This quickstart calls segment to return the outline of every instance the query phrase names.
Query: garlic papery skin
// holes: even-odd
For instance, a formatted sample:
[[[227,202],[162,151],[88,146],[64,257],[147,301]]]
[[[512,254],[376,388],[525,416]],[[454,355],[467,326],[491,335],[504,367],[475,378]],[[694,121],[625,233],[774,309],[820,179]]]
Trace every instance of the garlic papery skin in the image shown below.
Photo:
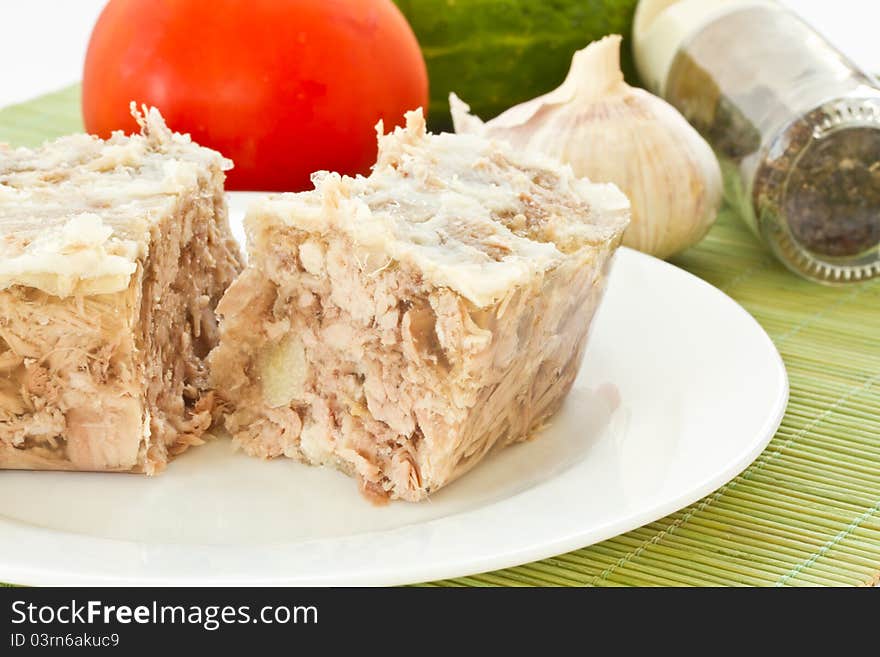
[[[575,53],[570,71],[561,86],[548,94],[515,106],[486,123],[469,113],[469,106],[452,93],[449,99],[456,133],[469,133],[505,140],[518,148],[537,150],[570,164],[576,174],[596,182],[613,182],[629,197],[632,207],[632,221],[624,236],[625,245],[665,259],[700,241],[714,222],[722,199],[722,180],[719,164],[710,146],[677,110],[660,98],[624,83],[619,61],[621,37],[609,36]]]

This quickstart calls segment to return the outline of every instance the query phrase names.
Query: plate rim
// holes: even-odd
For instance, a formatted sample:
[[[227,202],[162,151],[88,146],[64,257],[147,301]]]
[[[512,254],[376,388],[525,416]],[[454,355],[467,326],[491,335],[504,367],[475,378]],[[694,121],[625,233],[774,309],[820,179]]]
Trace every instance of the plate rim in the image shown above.
[[[418,583],[465,576],[508,568],[544,559],[589,546],[663,518],[702,499],[734,479],[758,458],[773,438],[784,417],[790,396],[790,382],[781,354],[766,331],[744,307],[723,291],[695,275],[670,263],[626,247],[620,247],[617,257],[651,260],[650,266],[666,268],[722,297],[751,324],[774,357],[773,368],[780,380],[776,398],[769,405],[762,427],[743,447],[742,452],[722,469],[707,477],[700,484],[677,496],[606,523],[488,556],[482,554],[472,558],[446,561],[438,564],[409,561],[389,567],[384,564],[357,573],[345,572],[341,577],[333,573],[299,574],[212,573],[181,576],[106,575],[88,570],[76,571],[47,564],[18,563],[4,551],[0,554],[0,581],[25,585],[78,586],[384,586]],[[111,549],[115,546],[160,548],[164,550],[196,552],[206,550],[219,555],[226,551],[259,550],[327,542],[336,543],[405,530],[412,527],[426,527],[454,518],[465,518],[525,494],[527,490],[470,510],[396,528],[344,536],[256,546],[150,543],[93,536],[32,525],[0,516],[0,545],[8,544],[7,536],[45,534],[45,540],[69,547],[78,543],[85,549],[90,545]],[[538,486],[546,485],[554,481],[552,477]]]

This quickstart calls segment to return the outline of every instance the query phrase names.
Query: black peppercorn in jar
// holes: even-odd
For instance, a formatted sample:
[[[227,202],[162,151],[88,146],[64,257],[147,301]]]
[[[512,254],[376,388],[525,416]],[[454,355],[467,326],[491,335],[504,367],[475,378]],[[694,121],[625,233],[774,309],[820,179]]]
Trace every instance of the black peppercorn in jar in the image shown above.
[[[724,170],[727,195],[748,222],[789,268],[808,278],[829,283],[859,281],[880,275],[880,86],[874,78],[861,71],[802,20],[772,0],[641,0],[637,13],[634,38],[637,64],[647,85],[670,101],[712,144]]]

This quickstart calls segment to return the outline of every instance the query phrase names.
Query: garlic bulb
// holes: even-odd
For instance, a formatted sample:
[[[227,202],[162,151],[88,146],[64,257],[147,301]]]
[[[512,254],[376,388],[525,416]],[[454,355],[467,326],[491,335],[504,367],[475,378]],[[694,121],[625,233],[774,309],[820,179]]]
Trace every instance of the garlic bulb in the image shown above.
[[[513,107],[487,123],[468,113],[470,107],[451,93],[450,102],[456,132],[477,134],[509,141],[516,147],[539,150],[570,164],[576,174],[598,182],[613,182],[629,197],[632,207],[632,222],[624,237],[624,244],[665,259],[702,239],[714,221],[721,202],[722,184],[719,164],[711,148],[679,112],[663,100],[641,89],[633,88],[624,82],[619,63],[621,37],[611,36],[591,44],[574,55],[570,72],[562,85],[550,93]]]

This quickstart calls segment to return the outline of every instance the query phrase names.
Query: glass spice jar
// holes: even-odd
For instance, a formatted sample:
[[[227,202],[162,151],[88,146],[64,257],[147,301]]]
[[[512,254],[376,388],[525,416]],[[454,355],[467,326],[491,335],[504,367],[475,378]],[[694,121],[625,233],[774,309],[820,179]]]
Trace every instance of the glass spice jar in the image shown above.
[[[746,220],[789,268],[808,278],[827,283],[855,282],[880,275],[880,86],[874,78],[860,70],[797,16],[772,0],[641,0],[635,19],[634,44],[637,65],[646,85],[678,108],[716,150],[725,176],[726,195]]]

